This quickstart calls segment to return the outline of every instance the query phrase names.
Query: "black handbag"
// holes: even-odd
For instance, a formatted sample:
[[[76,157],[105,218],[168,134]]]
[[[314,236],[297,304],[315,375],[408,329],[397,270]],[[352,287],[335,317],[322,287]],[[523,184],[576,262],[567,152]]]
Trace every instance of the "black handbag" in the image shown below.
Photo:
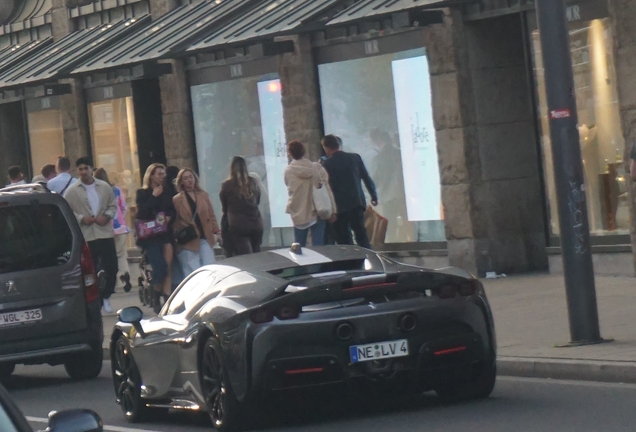
[[[195,228],[194,224],[198,209],[196,206],[194,211],[192,219],[191,224],[174,233],[175,241],[177,244],[182,245],[186,244],[200,237],[199,236]],[[187,199],[190,197],[186,195]]]

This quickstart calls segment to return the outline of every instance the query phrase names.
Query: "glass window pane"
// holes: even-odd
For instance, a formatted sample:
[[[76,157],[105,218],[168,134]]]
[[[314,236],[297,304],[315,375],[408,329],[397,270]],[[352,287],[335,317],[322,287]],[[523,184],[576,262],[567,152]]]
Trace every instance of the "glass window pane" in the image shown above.
[[[434,241],[445,241],[439,170],[435,132],[433,124],[430,79],[426,54],[424,48],[397,53],[319,65],[319,73],[325,132],[342,137],[344,150],[359,153],[377,186],[380,203],[376,210],[389,220],[386,238],[386,243]]]
[[[130,229],[134,230],[134,216],[136,212],[135,198],[137,189],[141,188],[141,176],[139,164],[134,112],[132,97],[121,98],[89,104],[89,112],[95,168],[101,167],[106,170],[112,183],[121,188],[126,197],[129,210],[127,214],[127,222]],[[129,247],[134,244],[134,236],[128,236]]]
[[[228,176],[231,159],[235,156],[243,156],[246,160],[251,174],[260,180],[262,193],[260,208],[264,223],[263,246],[281,246],[293,243],[293,232],[288,216],[284,213],[287,194],[281,170],[288,163],[286,154],[277,154],[277,149],[285,147],[285,139],[280,92],[280,84],[277,74],[259,76],[193,86],[191,90],[198,161],[202,185],[212,198],[215,211],[220,214],[221,208],[219,197],[220,185]]]
[[[32,164],[34,176],[39,175],[43,166],[49,164],[56,164],[58,157],[65,154],[64,143],[64,137],[60,110],[56,109],[47,110],[32,112],[28,113],[28,124]]]
[[[611,22],[606,18],[582,23],[570,24],[570,41],[579,124],[580,141],[584,170],[587,203],[591,235],[628,234],[630,225],[627,185],[623,159],[625,145],[620,120],[617,91]],[[535,65],[542,142],[550,219],[551,233],[559,235],[556,189],[552,156],[544,72],[538,31],[534,31],[532,40]]]

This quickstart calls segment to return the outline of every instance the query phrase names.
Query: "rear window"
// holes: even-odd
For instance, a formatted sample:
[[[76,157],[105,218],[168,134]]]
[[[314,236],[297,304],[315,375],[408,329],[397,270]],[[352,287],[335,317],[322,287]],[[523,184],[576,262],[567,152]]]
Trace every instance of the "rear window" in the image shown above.
[[[331,272],[363,270],[365,269],[365,259],[357,259],[351,260],[337,261],[293,267],[274,270],[270,271],[269,273],[284,279],[292,279],[300,277]]]
[[[20,206],[0,207],[0,274],[38,269],[63,265],[70,260],[73,241],[71,231],[65,218],[58,206],[50,205],[26,205]]]

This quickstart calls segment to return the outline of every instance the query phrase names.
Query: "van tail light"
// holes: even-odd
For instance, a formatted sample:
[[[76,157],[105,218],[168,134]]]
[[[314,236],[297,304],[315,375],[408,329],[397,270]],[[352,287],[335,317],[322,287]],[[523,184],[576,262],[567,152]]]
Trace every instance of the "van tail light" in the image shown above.
[[[250,313],[250,320],[255,324],[261,324],[273,321],[275,316],[278,320],[288,320],[298,318],[300,313],[300,307],[293,305],[288,305],[277,308],[279,309],[272,311],[271,309],[265,308],[258,309]]]
[[[461,296],[465,297],[475,295],[479,290],[479,282],[476,280],[471,280],[460,283],[462,284],[451,284],[445,285],[437,289],[436,293],[440,298],[445,299],[455,298],[456,297]]]
[[[86,302],[90,303],[99,299],[99,290],[97,284],[97,278],[96,278],[94,265],[88,244],[84,243],[81,255],[81,270]]]

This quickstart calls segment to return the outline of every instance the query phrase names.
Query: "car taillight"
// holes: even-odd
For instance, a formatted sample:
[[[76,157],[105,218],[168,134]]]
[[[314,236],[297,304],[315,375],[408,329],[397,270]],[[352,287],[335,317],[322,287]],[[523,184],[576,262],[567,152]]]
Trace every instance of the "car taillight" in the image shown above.
[[[253,311],[250,314],[250,319],[253,323],[257,324],[261,324],[273,321],[274,317],[280,320],[286,320],[298,318],[300,313],[300,308],[297,306],[283,306],[274,311],[267,308],[264,308]]]
[[[84,243],[82,250],[80,262],[86,302],[90,303],[99,299],[99,294],[93,261],[88,245]]]
[[[445,299],[453,298],[459,296],[469,296],[473,295],[477,293],[479,289],[479,282],[476,280],[470,280],[457,285],[455,284],[451,284],[445,285],[435,290],[436,293],[440,298]]]

